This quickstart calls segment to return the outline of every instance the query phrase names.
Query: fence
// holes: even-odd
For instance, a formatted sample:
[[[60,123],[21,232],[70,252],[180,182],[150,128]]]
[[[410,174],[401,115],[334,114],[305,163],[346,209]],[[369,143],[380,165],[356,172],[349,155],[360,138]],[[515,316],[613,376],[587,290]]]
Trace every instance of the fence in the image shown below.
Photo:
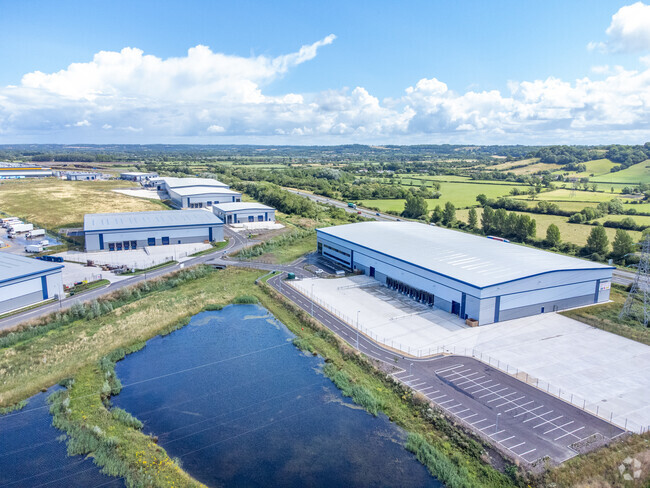
[[[650,425],[642,425],[612,411],[604,409],[601,405],[591,402],[584,398],[532,376],[498,359],[493,358],[487,354],[474,348],[460,347],[453,345],[440,345],[423,348],[414,348],[409,345],[380,336],[367,328],[359,321],[359,317],[350,317],[328,303],[321,300],[308,291],[292,284],[293,288],[300,292],[321,308],[327,311],[375,342],[415,358],[422,358],[442,354],[451,354],[461,356],[471,357],[520,380],[532,386],[606,421],[618,426],[627,431],[641,434],[650,431]],[[313,310],[306,310],[313,315]],[[351,344],[357,348],[359,344]]]

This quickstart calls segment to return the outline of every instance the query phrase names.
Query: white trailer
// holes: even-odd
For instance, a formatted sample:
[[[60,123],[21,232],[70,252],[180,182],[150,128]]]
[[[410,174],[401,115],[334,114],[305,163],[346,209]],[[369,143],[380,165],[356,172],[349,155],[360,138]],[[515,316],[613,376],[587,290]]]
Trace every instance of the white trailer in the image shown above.
[[[43,251],[43,247],[40,245],[27,245],[25,248],[25,252],[32,253],[38,253]]]
[[[8,227],[13,224],[16,223],[22,223],[22,222],[19,218],[15,217],[11,217],[7,218],[3,218],[1,221],[2,223],[2,227]]]
[[[33,230],[33,224],[27,224],[21,223],[19,224],[15,224],[11,225],[10,230],[10,232],[15,233],[20,233],[29,232]]]
[[[28,233],[26,237],[29,238],[33,238],[45,236],[45,230],[43,229],[35,229]]]

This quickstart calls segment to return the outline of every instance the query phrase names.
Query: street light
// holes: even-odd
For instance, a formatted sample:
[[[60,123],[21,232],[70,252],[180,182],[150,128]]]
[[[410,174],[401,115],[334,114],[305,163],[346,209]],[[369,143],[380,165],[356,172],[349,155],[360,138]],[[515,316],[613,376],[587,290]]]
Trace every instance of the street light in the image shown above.
[[[501,414],[502,413],[497,413],[496,419],[495,430],[495,435],[498,431],[498,425],[499,417]]]
[[[311,288],[311,314],[313,318],[314,316],[314,284],[312,281]]]
[[[356,340],[356,346],[359,351],[359,318],[360,310],[357,311],[357,315]]]

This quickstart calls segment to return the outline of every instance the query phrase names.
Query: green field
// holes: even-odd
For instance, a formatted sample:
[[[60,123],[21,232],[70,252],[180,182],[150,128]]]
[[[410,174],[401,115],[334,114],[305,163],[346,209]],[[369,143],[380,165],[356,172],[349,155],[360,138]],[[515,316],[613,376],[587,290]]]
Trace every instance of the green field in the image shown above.
[[[650,160],[647,160],[631,166],[624,170],[612,173],[603,174],[603,175],[592,178],[591,181],[598,182],[624,183],[633,184],[637,184],[642,182],[646,183],[650,183]]]
[[[476,196],[479,194],[484,194],[489,198],[497,198],[503,196],[509,195],[512,188],[517,188],[524,191],[529,187],[521,185],[498,185],[475,183],[463,183],[441,182],[440,192],[443,193],[439,199],[427,199],[430,211],[437,205],[444,206],[446,202],[451,202],[458,208],[462,208],[477,205]],[[364,200],[363,205],[370,207],[376,207],[383,211],[396,211],[401,212],[404,208],[405,199],[378,199],[376,200]]]
[[[559,202],[593,202],[597,203],[602,202],[607,202],[614,198],[620,199],[624,201],[631,198],[617,194],[611,194],[608,190],[607,192],[599,191],[594,192],[590,191],[574,190],[568,188],[564,189],[560,188],[552,191],[540,193],[535,199],[540,200]],[[520,196],[519,199],[528,199],[524,196]]]
[[[562,241],[584,246],[593,226],[582,224],[569,223],[567,218],[560,216],[540,214],[525,213],[537,222],[537,237],[545,238],[546,234],[546,230],[550,224],[555,224],[560,230]],[[456,212],[457,219],[467,223],[469,210],[465,209]],[[612,228],[605,228],[610,244],[615,237],[616,229]],[[635,231],[627,231],[636,241],[640,239],[642,233]],[[476,208],[479,218],[479,226],[482,212],[482,208]],[[625,217],[623,216],[609,216],[612,217]],[[635,219],[639,224],[641,222]],[[650,220],[650,217],[645,217]],[[520,214],[523,212],[516,212]]]
[[[616,163],[611,162],[609,159],[599,159],[585,162],[586,171],[582,172],[568,172],[568,176],[582,178],[590,178],[591,181],[595,181],[595,177],[609,174],[612,167],[616,166]],[[555,171],[556,174],[566,174],[567,172],[559,170],[561,171]],[[594,175],[593,180],[592,179],[591,175]]]

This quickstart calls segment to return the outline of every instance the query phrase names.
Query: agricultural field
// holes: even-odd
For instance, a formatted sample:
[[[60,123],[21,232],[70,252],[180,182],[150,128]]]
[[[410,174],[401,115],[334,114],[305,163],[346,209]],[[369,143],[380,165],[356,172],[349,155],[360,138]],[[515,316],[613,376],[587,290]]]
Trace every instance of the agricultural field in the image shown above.
[[[610,174],[610,169],[617,165],[608,159],[600,159],[585,162],[586,171],[582,172],[568,172],[570,176],[575,177],[582,178],[586,177],[591,179],[593,174],[593,177]],[[560,173],[564,174],[567,172],[559,171],[556,173]]]
[[[603,202],[607,202],[615,198],[624,201],[633,199],[628,196],[624,196],[619,194],[613,194],[609,192],[597,191],[596,192],[579,190],[573,190],[568,188],[560,189],[540,193],[536,197],[537,200],[551,201],[560,203],[561,202],[593,202],[598,203]],[[527,196],[519,196],[518,199],[527,199]]]
[[[441,182],[440,192],[443,193],[439,199],[427,199],[430,211],[437,205],[444,206],[446,202],[451,202],[458,208],[462,208],[477,205],[476,196],[479,194],[484,194],[489,198],[496,198],[509,195],[512,188],[517,188],[525,192],[529,187],[522,185],[504,185],[482,184],[479,182],[469,183]],[[378,199],[376,200],[363,200],[365,206],[378,208],[382,211],[396,211],[401,212],[404,208],[405,199]]]
[[[650,183],[650,160],[647,160],[631,166],[626,169],[613,173],[609,173],[594,177],[589,181],[608,183],[616,183],[637,184],[642,182],[646,183]]]
[[[512,173],[516,175],[530,175],[538,172],[545,171],[555,171],[560,169],[561,165],[557,164],[539,163],[533,163],[535,164],[530,164],[524,167],[515,168],[507,171]]]
[[[160,201],[137,198],[113,192],[112,189],[138,187],[136,183],[119,180],[99,181],[69,181],[52,178],[45,179],[13,180],[0,183],[0,211],[10,215],[19,217],[42,227],[52,230],[69,227],[79,227],[83,225],[83,216],[87,213],[105,213],[156,210],[169,209]]]
[[[559,228],[561,235],[562,241],[584,246],[593,227],[590,225],[569,223],[567,218],[560,216],[541,214],[525,213],[537,222],[537,237],[544,238],[549,225],[554,224]],[[456,212],[457,219],[467,223],[469,210],[464,209]],[[612,228],[605,228],[610,244],[615,237],[616,229]],[[636,231],[627,231],[636,240],[641,239],[641,233]],[[479,218],[479,226],[482,212],[482,208],[476,208]],[[521,215],[524,212],[516,212]],[[650,220],[650,216],[646,218]],[[637,223],[642,223],[638,220]]]
[[[489,169],[499,171],[507,172],[514,167],[525,165],[526,166],[532,165],[538,163],[539,158],[531,158],[515,161],[511,161],[502,163],[489,167]]]

